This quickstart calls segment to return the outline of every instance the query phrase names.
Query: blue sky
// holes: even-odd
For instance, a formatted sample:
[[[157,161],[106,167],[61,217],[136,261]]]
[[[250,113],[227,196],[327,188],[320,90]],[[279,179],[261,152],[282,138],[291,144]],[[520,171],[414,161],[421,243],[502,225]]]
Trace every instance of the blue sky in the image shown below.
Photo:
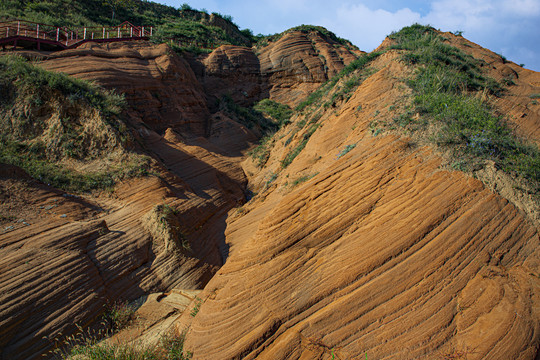
[[[428,1],[364,0],[360,1],[332,0],[203,0],[192,1],[156,0],[161,3],[176,7],[186,3],[191,7],[232,16],[234,21],[241,29],[248,28],[256,34],[273,34],[301,24],[308,24],[324,26],[338,35],[351,41],[362,50],[369,52],[378,46],[389,33],[416,22],[427,24],[444,31],[463,31],[463,36],[472,41],[532,70],[540,71],[540,0],[444,0]]]

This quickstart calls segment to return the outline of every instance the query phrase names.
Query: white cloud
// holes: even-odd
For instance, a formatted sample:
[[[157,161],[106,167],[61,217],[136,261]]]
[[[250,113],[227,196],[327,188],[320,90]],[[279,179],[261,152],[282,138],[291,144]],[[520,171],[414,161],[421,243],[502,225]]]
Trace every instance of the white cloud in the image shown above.
[[[503,13],[506,13],[521,17],[529,18],[536,17],[540,15],[540,1],[536,0],[514,0],[510,1],[497,1]]]
[[[365,51],[369,51],[378,46],[388,34],[403,27],[419,21],[421,17],[420,14],[409,9],[405,8],[392,12],[381,9],[372,10],[364,5],[354,5],[346,4],[337,8],[336,13],[329,14],[318,22],[340,36],[348,39]]]

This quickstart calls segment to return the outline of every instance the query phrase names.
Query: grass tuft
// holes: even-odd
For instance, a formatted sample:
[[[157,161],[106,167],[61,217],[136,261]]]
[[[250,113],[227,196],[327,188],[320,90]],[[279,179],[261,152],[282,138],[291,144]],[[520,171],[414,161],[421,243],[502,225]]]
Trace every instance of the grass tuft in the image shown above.
[[[184,350],[184,346],[185,334],[179,335],[171,333],[162,336],[157,344],[146,344],[139,341],[123,344],[107,341],[102,341],[100,337],[92,336],[81,333],[77,335],[69,337],[64,341],[64,348],[58,348],[53,352],[54,358],[67,360],[74,358],[81,358],[91,360],[187,360],[192,358],[192,353]]]

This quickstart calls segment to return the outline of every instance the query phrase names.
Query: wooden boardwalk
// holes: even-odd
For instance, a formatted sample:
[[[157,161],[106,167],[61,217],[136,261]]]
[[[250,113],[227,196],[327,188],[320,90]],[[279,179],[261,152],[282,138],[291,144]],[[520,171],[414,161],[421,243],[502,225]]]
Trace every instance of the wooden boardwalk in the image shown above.
[[[139,40],[148,40],[153,34],[153,27],[136,26],[128,22],[112,27],[87,27],[74,29],[70,29],[66,27],[60,27],[21,20],[9,20],[0,22],[0,47],[5,50],[8,47],[56,51],[74,48],[86,42],[109,42]]]

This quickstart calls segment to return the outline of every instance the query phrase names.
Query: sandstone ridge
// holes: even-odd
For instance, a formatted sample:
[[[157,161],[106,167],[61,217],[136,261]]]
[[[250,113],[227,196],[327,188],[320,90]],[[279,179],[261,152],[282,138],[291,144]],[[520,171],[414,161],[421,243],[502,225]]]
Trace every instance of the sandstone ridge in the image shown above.
[[[193,352],[193,359],[401,359],[536,359],[540,342],[538,299],[540,247],[537,205],[502,187],[495,168],[492,183],[447,166],[444,152],[398,130],[374,130],[374,120],[392,119],[412,95],[404,80],[414,72],[387,39],[378,50],[385,51],[351,76],[357,76],[357,87],[343,95],[348,78],[339,79],[323,98],[297,112],[267,143],[264,164],[248,154],[262,134],[232,119],[220,106],[224,95],[246,108],[266,97],[294,107],[361,55],[318,32],[291,31],[259,48],[224,45],[205,56],[177,55],[168,46],[143,43],[91,44],[47,57],[41,67],[91,81],[124,93],[129,104],[127,113],[138,151],[152,158],[150,175],[121,182],[113,190],[75,196],[33,179],[16,166],[0,166],[0,196],[17,221],[0,220],[0,343],[2,359],[36,359],[49,354],[58,338],[97,324],[106,307],[120,300],[146,299],[137,327],[112,339],[158,339],[161,332],[172,329],[185,335],[185,349]],[[515,129],[539,144],[540,114],[527,96],[540,92],[540,74],[504,61],[491,52],[452,34],[444,34],[450,43],[484,62],[485,72],[499,81],[511,76],[515,84],[491,102],[501,114],[507,114]]]

